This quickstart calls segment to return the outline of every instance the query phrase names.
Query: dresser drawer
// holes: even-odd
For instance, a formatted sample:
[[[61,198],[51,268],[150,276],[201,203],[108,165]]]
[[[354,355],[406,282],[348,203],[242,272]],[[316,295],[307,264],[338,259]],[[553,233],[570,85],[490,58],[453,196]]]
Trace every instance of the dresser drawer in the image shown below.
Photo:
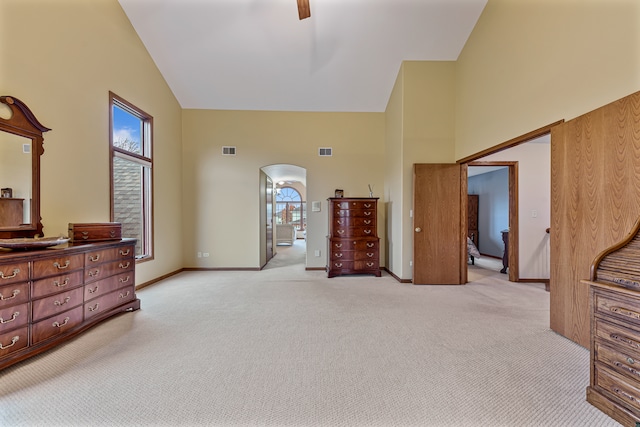
[[[598,364],[594,365],[595,387],[600,389],[614,399],[617,400],[624,406],[630,407],[636,410],[640,410],[640,389],[638,383],[614,372]]]
[[[624,322],[631,322],[640,326],[640,299],[634,297],[629,295],[620,295],[612,293],[599,289],[594,289],[594,304],[595,314],[603,316],[611,317]]]
[[[347,219],[348,218],[355,220],[356,218],[375,219],[376,217],[376,213],[375,209],[351,209],[347,210],[334,210],[334,217]]]
[[[595,343],[595,350],[594,355],[595,361],[602,363],[613,370],[638,381],[640,381],[640,358],[619,352],[619,351],[599,343]]]
[[[378,251],[379,245],[379,240],[376,238],[375,240],[371,240],[361,239],[354,241],[354,244],[355,250],[360,251],[370,251],[368,252],[374,251],[372,250]]]
[[[10,264],[0,266],[0,287],[7,284],[25,281],[29,280],[29,266],[28,262],[22,262],[24,263]]]
[[[28,311],[29,303],[24,303],[19,305],[2,309],[0,309],[0,333],[28,324]]]
[[[370,250],[368,251],[355,251],[354,254],[354,260],[357,261],[378,261],[379,259],[378,251],[376,250]]]
[[[119,288],[133,284],[134,282],[133,272],[127,272],[119,275],[108,277],[108,278],[87,284],[84,289],[84,299],[85,303],[104,294],[111,292]]]
[[[333,219],[334,223],[334,228],[341,227],[363,227],[376,228],[376,222],[375,218],[366,218],[356,217],[340,216]]]
[[[116,274],[134,271],[135,267],[135,262],[134,258],[129,258],[127,259],[101,264],[97,266],[91,266],[86,269],[84,273],[85,284],[106,278]]]
[[[0,309],[7,307],[13,306],[25,302],[29,301],[29,282],[22,282],[0,287]]]
[[[84,304],[84,311],[85,319],[89,319],[89,318],[135,299],[135,295],[134,286],[132,285],[104,295],[103,295]]]
[[[44,320],[42,320],[32,325],[32,344],[36,344],[42,341],[64,333],[82,323],[83,319],[83,309],[81,305],[73,309],[60,313],[59,313],[54,316]]]
[[[58,313],[60,313],[83,303],[83,288],[79,287],[72,290],[53,295],[45,298],[33,301],[32,306],[33,313],[32,317],[34,322]]]
[[[379,260],[375,259],[377,260],[359,261],[355,261],[354,264],[354,269],[357,270],[375,270],[379,269]]]
[[[107,262],[126,259],[133,259],[135,250],[134,246],[127,246],[125,247],[113,248],[85,253],[85,266],[86,268],[95,266]]]
[[[352,210],[359,209],[361,210],[366,209],[370,210],[371,208],[375,210],[376,206],[376,202],[371,200],[352,200],[346,201],[334,202],[334,210]]]
[[[333,270],[352,270],[354,267],[354,263],[355,262],[351,261],[332,260],[329,264],[329,268]]]
[[[35,280],[32,284],[32,298],[38,298],[74,288],[83,284],[83,270],[77,270],[77,271],[62,275],[49,277],[44,279]]]
[[[62,256],[64,257],[51,258],[44,260],[38,260],[33,262],[33,278],[36,279],[43,278],[49,276],[58,275],[80,269],[84,268],[84,254],[74,254],[76,255]]]
[[[9,354],[27,347],[28,343],[28,329],[25,325],[25,327],[0,334],[0,358]]]
[[[338,238],[353,237],[371,237],[376,236],[376,231],[375,227],[335,227],[333,236]]]
[[[593,335],[603,343],[615,348],[620,348],[620,351],[630,352],[640,359],[640,334],[631,329],[627,328],[603,321],[603,320],[596,318],[594,324],[594,328]]]
[[[355,252],[353,251],[332,250],[330,256],[331,260],[336,261],[353,261]]]

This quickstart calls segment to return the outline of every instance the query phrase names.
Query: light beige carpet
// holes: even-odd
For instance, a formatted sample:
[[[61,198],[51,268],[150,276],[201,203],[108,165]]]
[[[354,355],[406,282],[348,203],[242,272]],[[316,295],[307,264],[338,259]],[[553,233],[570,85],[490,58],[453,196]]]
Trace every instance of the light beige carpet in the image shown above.
[[[470,283],[464,286],[419,286],[401,284],[390,277],[356,276],[327,279],[323,271],[304,271],[302,243],[290,248],[280,247],[274,262],[260,272],[184,272],[138,292],[143,309],[112,319],[59,348],[0,372],[0,426],[591,426],[618,425],[585,401],[585,389],[589,381],[589,351],[549,330],[549,293],[538,287],[511,283],[494,271],[470,267]]]

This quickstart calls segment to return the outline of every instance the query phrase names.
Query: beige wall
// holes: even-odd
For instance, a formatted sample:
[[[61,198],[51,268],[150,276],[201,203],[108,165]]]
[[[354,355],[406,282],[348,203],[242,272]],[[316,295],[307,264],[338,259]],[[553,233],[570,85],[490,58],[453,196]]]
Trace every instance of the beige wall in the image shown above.
[[[320,249],[321,257],[309,256],[307,262],[308,268],[323,268],[326,264],[327,198],[332,197],[336,188],[344,189],[345,196],[368,197],[368,184],[374,185],[374,190],[384,188],[384,113],[317,113],[248,111],[183,110],[184,230],[184,267],[221,268],[256,268],[260,266],[260,167],[281,163],[297,165],[306,169],[307,192],[306,197],[308,205],[313,201],[322,201],[322,212],[308,212],[307,253],[313,254]],[[221,156],[221,146],[237,146],[237,156]],[[318,147],[333,147],[333,157],[318,157]],[[196,258],[196,252],[209,252],[210,258]],[[384,216],[381,214],[379,229],[381,236],[384,229]]]
[[[412,279],[412,270],[410,264],[413,258],[413,223],[410,213],[413,201],[413,164],[418,163],[454,163],[455,62],[405,61],[402,65],[399,77],[387,107],[388,122],[387,137],[387,148],[392,176],[387,175],[390,181],[388,202],[392,206],[393,222],[389,225],[394,237],[389,250],[394,255],[392,272],[402,279]]]
[[[457,62],[456,141],[455,158],[459,159],[562,119],[568,120],[637,91],[640,87],[640,3],[636,0],[489,0]]]
[[[142,283],[181,268],[181,111],[179,105],[152,61],[116,0],[67,0],[63,1],[2,0],[0,8],[0,94],[14,96],[25,102],[43,125],[53,129],[45,135],[45,152],[42,158],[42,214],[45,236],[66,235],[69,222],[101,222],[110,220],[109,191],[109,90],[113,91],[153,116],[154,120],[155,260],[138,264],[136,281]]]

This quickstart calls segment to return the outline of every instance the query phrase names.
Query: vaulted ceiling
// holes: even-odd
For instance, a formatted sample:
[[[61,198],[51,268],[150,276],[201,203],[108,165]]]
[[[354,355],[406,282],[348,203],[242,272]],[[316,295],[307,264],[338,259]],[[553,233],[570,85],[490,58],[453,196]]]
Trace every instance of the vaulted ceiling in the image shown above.
[[[359,112],[384,112],[402,60],[456,60],[488,0],[310,0],[311,18],[298,20],[297,0],[119,0],[122,7],[182,107],[193,109]]]

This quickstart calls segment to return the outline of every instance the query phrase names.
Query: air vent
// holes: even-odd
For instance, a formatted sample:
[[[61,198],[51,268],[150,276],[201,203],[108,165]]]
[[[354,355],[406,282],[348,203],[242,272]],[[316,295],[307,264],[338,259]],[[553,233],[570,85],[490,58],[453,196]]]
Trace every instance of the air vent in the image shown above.
[[[319,156],[332,156],[332,148],[328,147],[320,147],[319,150]]]
[[[233,156],[237,155],[236,154],[236,147],[234,146],[223,146],[222,149],[222,155]]]

